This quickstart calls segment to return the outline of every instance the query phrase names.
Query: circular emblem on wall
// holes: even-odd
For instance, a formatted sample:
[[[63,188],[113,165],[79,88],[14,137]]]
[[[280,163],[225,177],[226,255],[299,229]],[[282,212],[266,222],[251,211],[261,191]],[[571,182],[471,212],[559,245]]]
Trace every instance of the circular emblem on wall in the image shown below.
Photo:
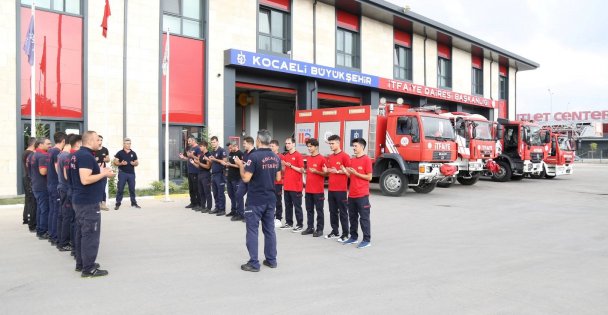
[[[327,141],[328,141],[328,138],[334,134],[332,131],[326,131],[324,134],[324,140]]]
[[[429,142],[427,145],[428,149],[431,149],[432,148],[432,144]]]
[[[242,53],[244,52],[239,52],[239,54],[237,56],[237,63],[241,65],[245,64],[246,60],[246,58],[244,54]]]
[[[403,146],[407,146],[409,143],[409,139],[407,137],[403,137],[402,139],[401,137],[400,144]]]

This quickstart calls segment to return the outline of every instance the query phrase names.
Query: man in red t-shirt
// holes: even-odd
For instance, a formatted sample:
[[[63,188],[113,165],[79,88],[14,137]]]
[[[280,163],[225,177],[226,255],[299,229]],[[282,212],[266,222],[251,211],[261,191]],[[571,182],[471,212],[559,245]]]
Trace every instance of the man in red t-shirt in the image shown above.
[[[341,167],[350,178],[350,185],[348,202],[350,225],[350,238],[342,243],[345,244],[354,244],[358,242],[358,221],[360,221],[363,235],[363,241],[356,247],[361,249],[371,246],[370,220],[369,183],[372,178],[372,166],[371,159],[365,153],[366,141],[361,138],[352,139],[353,150],[355,155],[350,162],[350,167]]]
[[[282,227],[283,209],[283,179],[284,175],[281,171],[281,181],[275,181],[275,192],[276,196],[275,217],[275,227]],[[284,154],[279,153],[279,140],[273,139],[270,143],[270,150],[282,159]]]
[[[330,239],[339,237],[338,241],[342,242],[348,240],[349,230],[347,199],[348,177],[341,167],[350,167],[350,156],[340,149],[340,136],[334,135],[327,138],[330,149],[334,152],[327,157],[327,166],[322,170],[327,173],[329,178],[328,183],[328,200],[330,217],[331,231],[325,238]],[[342,235],[339,234],[339,224],[342,224]]]
[[[282,158],[282,166],[285,174],[284,183],[284,192],[285,208],[286,224],[281,227],[281,229],[289,229],[293,227],[293,232],[300,232],[303,228],[302,195],[303,186],[302,175],[304,169],[303,158],[301,154],[295,150],[295,139],[289,137],[285,140],[285,144],[287,151]],[[294,209],[295,207],[296,225],[294,225],[293,218]]]
[[[313,138],[309,138],[306,143],[310,155],[307,159],[306,175],[305,200],[307,215],[307,229],[300,234],[305,235],[313,234],[313,237],[319,237],[323,235],[324,221],[324,202],[325,198],[324,193],[324,180],[327,173],[322,169],[326,168],[326,159],[318,152],[319,143],[317,139]],[[317,219],[316,230],[314,227],[314,219],[315,207],[317,214]]]

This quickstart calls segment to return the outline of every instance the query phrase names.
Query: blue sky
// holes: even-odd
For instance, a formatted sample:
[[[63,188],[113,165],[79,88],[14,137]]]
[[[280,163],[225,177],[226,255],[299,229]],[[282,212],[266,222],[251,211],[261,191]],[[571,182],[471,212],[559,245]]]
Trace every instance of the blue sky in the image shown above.
[[[400,6],[410,5],[411,11],[449,26],[541,64],[537,70],[518,72],[517,113],[549,112],[551,107],[551,98],[548,89],[552,91],[552,111],[608,110],[608,36],[608,16],[605,2],[588,0],[574,1],[559,0],[555,1],[529,0],[495,1],[469,0],[458,1],[440,0],[435,1],[413,0],[387,0]]]

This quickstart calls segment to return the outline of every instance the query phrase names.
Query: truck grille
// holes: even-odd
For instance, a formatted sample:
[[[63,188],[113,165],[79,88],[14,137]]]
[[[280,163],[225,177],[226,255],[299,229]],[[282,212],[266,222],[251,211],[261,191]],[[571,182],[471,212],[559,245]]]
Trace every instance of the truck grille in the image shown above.
[[[432,159],[435,161],[449,161],[451,158],[451,152],[449,151],[433,151],[433,154]]]
[[[481,152],[484,158],[490,158],[492,154],[492,151],[488,150],[482,150]]]
[[[531,158],[531,161],[536,163],[541,161],[543,158],[543,153],[532,153],[530,154]]]

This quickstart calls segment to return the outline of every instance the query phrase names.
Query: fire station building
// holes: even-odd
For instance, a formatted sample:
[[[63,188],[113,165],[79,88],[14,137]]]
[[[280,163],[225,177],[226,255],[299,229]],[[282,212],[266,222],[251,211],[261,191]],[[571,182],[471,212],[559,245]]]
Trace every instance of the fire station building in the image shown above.
[[[113,154],[122,148],[122,138],[129,137],[141,163],[136,171],[138,188],[164,177],[165,80],[162,65],[167,33],[170,29],[169,87],[170,179],[185,177],[185,164],[177,157],[189,135],[199,138],[215,135],[225,144],[232,137],[255,134],[258,129],[267,128],[279,140],[294,133],[294,110],[365,105],[377,108],[381,100],[406,106],[440,105],[443,110],[476,113],[491,119],[502,117],[515,118],[518,72],[538,68],[538,64],[509,51],[383,0],[109,0],[111,10],[106,37],[102,36],[101,24],[106,0],[37,0],[35,14],[35,84],[30,84],[30,65],[22,48],[30,21],[32,0],[0,1],[2,44],[0,48],[0,127],[4,137],[0,167],[4,175],[0,179],[1,196],[21,193],[21,153],[30,129],[31,89],[35,89],[37,128],[52,136],[55,131],[80,132],[93,129],[104,136],[104,144]]]

